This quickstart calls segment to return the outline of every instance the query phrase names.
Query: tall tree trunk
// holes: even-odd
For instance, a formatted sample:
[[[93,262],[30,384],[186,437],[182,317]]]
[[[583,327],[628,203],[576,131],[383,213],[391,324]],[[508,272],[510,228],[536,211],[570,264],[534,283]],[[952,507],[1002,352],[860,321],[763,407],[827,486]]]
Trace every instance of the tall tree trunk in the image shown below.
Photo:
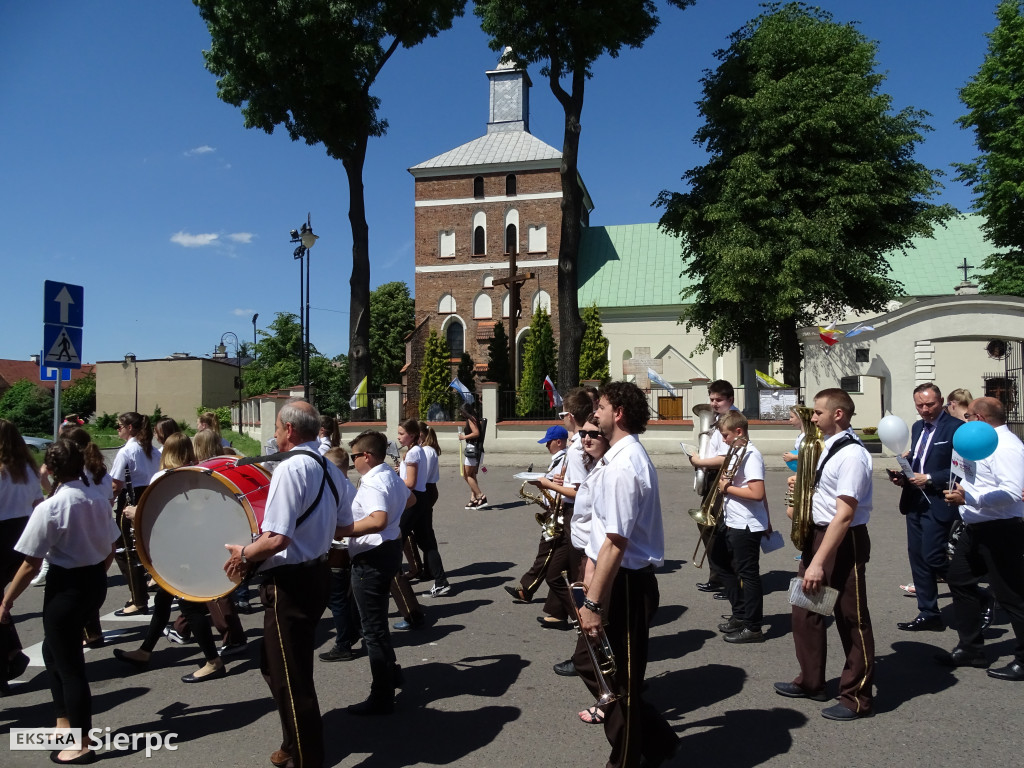
[[[801,347],[797,334],[796,318],[783,320],[780,326],[780,341],[782,354],[783,374],[784,383],[791,387],[799,387],[802,355]],[[810,396],[808,393],[804,393],[805,402]]]
[[[370,381],[372,362],[369,352],[370,293],[369,230],[365,213],[364,187],[362,175],[368,138],[365,134],[343,162],[348,178],[350,204],[349,217],[352,235],[352,270],[350,280],[350,336],[349,365],[350,391],[353,392],[365,376]],[[369,407],[361,407],[352,412],[352,420],[364,420],[370,416]]]
[[[558,301],[559,323],[558,363],[558,388],[563,391],[579,385],[579,359],[584,326],[579,310],[578,295],[578,258],[581,235],[581,223],[583,207],[583,194],[578,177],[578,159],[585,80],[582,67],[573,74],[571,94],[566,94],[554,80],[551,84],[552,90],[563,106],[565,118],[562,157],[560,169],[562,193],[560,239],[558,259]]]

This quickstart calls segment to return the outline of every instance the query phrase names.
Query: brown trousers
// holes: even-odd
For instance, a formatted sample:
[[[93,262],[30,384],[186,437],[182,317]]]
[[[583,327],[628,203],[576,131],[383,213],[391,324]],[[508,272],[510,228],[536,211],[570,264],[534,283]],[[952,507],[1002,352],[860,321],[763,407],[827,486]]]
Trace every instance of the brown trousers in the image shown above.
[[[531,599],[546,580],[549,590],[543,609],[545,613],[559,620],[565,620],[574,615],[567,585],[561,574],[566,571],[572,579],[572,571],[570,558],[573,552],[568,527],[565,527],[556,539],[548,541],[541,537],[534,563],[521,579],[520,583],[527,598]]]
[[[222,644],[229,645],[237,645],[246,642],[245,632],[232,600],[231,594],[206,603],[213,626],[220,634]],[[187,619],[183,614],[179,613],[173,624],[173,628],[186,640],[191,638],[191,628]]]
[[[660,598],[654,569],[631,570],[620,568],[613,583],[609,604],[605,607],[607,636],[615,657],[617,672],[607,684],[620,698],[605,708],[604,733],[612,748],[606,768],[638,768],[642,757],[657,765],[673,753],[678,739],[662,714],[641,697],[648,655],[649,618],[656,612]],[[586,646],[587,640],[581,634],[572,660],[577,671],[595,698],[600,694],[598,679]]]
[[[326,609],[329,596],[329,565],[325,558],[299,566],[271,569],[260,589],[260,598],[265,609],[264,636],[261,651],[261,671],[275,701],[281,721],[283,736],[280,748],[292,757],[295,768],[320,768],[324,760],[324,744],[321,714],[314,685],[314,647],[316,626]]]
[[[835,624],[847,658],[840,677],[839,701],[856,713],[866,714],[872,711],[873,702],[872,687],[874,672],[874,642],[867,602],[865,572],[870,553],[870,541],[866,525],[850,527],[838,548],[831,566],[825,569],[825,584],[838,590],[839,594],[834,609]],[[792,682],[809,692],[824,690],[826,679],[826,629],[824,616],[802,608],[792,607],[792,628],[800,675]],[[803,553],[797,576],[801,578],[823,540],[826,528],[815,526],[811,542]]]

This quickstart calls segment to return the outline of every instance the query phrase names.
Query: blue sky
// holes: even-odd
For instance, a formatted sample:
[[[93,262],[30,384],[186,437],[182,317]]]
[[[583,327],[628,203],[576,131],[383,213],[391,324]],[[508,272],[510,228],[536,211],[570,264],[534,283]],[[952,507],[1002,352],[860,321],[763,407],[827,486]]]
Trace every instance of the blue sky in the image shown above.
[[[322,238],[313,249],[312,342],[330,357],[348,350],[348,280],[351,264],[347,187],[342,166],[318,147],[292,142],[282,128],[271,135],[244,128],[240,111],[216,98],[215,78],[204,69],[201,51],[209,45],[208,33],[191,1],[9,0],[0,11],[0,212],[3,291],[0,358],[26,359],[41,347],[43,284],[47,278],[85,286],[84,360],[118,360],[130,351],[143,360],[177,353],[210,354],[226,330],[251,341],[253,312],[261,329],[280,311],[299,311],[298,271],[288,234],[311,214],[314,231]],[[704,161],[703,151],[693,143],[702,70],[715,65],[713,52],[726,44],[728,35],[760,11],[750,0],[700,0],[688,10],[662,7],[662,24],[644,48],[599,61],[586,92],[579,166],[596,205],[591,221],[596,225],[657,221],[660,212],[650,206],[661,188],[680,190],[682,172]],[[366,201],[370,229],[372,285],[399,279],[413,285],[413,181],[406,168],[484,134],[487,111],[487,71],[497,63],[475,16],[468,12],[451,31],[391,59],[374,90],[391,127],[386,137],[371,140],[365,169]],[[928,167],[944,169],[976,154],[971,135],[953,123],[964,110],[956,94],[982,62],[997,0],[818,0],[839,21],[857,21],[866,36],[879,42],[878,61],[895,106],[929,110],[933,128],[917,155]],[[530,132],[555,147],[561,147],[562,112],[535,70]],[[947,175],[942,200],[966,211],[971,192]]]

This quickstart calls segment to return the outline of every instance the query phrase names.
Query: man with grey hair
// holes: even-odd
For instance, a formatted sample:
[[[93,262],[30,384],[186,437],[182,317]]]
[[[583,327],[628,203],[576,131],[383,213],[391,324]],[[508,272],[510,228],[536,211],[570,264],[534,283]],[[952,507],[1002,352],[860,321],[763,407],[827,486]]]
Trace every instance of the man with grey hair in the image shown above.
[[[292,454],[283,458],[272,475],[259,537],[247,545],[227,544],[230,556],[224,567],[229,577],[239,578],[255,566],[264,577],[260,592],[265,611],[261,669],[278,709],[283,731],[282,746],[271,755],[270,760],[277,767],[320,768],[324,759],[323,727],[313,679],[315,627],[326,609],[329,597],[330,573],[327,556],[332,539],[347,535],[352,531],[352,511],[337,490],[345,481],[339,469],[321,457],[318,450],[319,414],[306,400],[291,400],[281,410],[276,420],[275,437],[280,450]]]

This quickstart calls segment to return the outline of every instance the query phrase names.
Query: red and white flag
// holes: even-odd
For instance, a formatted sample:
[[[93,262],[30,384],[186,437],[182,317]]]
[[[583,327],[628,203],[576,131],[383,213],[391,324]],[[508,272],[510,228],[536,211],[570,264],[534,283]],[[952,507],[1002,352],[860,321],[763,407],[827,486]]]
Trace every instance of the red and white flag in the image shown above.
[[[549,376],[546,376],[543,385],[544,389],[548,396],[548,400],[550,408],[560,408],[562,405],[562,399]]]

